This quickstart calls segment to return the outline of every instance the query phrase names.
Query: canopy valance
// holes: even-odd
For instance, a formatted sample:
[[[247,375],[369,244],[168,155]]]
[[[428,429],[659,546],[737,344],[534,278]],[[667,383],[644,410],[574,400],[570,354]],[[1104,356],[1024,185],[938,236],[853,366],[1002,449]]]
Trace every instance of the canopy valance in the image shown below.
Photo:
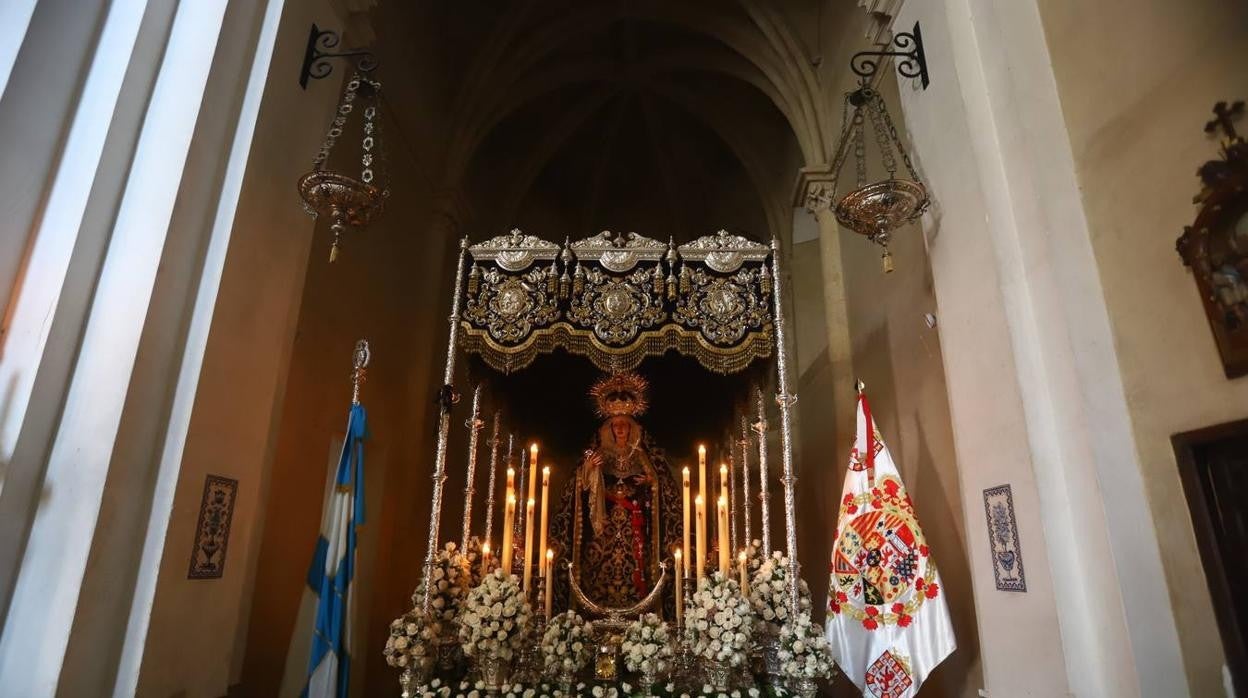
[[[774,342],[772,247],[723,231],[678,246],[632,233],[622,234],[605,231],[592,237],[559,245],[516,230],[466,248],[470,269],[459,307],[461,346],[505,374],[528,366],[538,355],[560,349],[586,357],[604,372],[634,369],[644,358],[674,350],[698,360],[706,369],[723,374],[739,372],[756,359],[772,356]]]

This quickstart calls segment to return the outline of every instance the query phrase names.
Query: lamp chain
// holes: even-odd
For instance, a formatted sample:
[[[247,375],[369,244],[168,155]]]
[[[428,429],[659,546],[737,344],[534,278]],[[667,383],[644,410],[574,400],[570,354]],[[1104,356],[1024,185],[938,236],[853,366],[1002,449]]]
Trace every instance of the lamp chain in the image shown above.
[[[882,99],[877,95],[877,99],[881,100],[879,110],[890,137],[898,153],[900,154],[907,171],[913,181],[919,181],[919,178],[908,153],[903,146],[899,136],[888,112],[882,103]]]
[[[323,169],[331,151],[342,132],[348,117],[354,108],[354,103],[361,80],[359,75],[355,74],[348,82],[343,94],[342,100],[320,149],[313,161],[313,170]]]
[[[882,103],[882,99],[878,93],[873,92],[868,99],[867,106],[873,126],[873,131],[881,156],[882,163],[889,175],[890,180],[895,178],[897,167],[896,159],[892,152],[883,115],[885,112]]]

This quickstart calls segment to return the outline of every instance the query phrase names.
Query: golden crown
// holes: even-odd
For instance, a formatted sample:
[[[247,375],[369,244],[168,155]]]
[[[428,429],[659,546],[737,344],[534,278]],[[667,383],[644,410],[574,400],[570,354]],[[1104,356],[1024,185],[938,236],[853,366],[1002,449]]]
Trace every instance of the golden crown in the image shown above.
[[[603,418],[623,415],[636,416],[643,414],[648,406],[647,396],[648,382],[639,374],[632,372],[621,372],[606,377],[598,381],[591,390],[589,394],[595,401],[598,415]]]

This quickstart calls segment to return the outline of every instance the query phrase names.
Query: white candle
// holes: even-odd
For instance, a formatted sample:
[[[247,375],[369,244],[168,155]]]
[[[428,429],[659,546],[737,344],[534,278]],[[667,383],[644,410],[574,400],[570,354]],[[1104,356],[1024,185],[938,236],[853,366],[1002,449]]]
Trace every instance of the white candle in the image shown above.
[[[707,552],[706,547],[706,528],[705,503],[702,495],[698,494],[695,499],[696,531],[696,553],[694,557],[695,579],[700,584],[704,574],[705,561]]]
[[[505,500],[502,560],[502,569],[505,575],[510,575],[512,571],[512,565],[514,545],[513,541],[514,521],[516,498],[514,492],[509,491]]]
[[[747,570],[747,553],[743,550],[738,554],[739,581],[742,594],[748,597],[749,589]]]
[[[489,572],[489,564],[491,548],[488,542],[483,542],[481,549],[481,559],[480,563],[481,573],[483,577]]]
[[[548,493],[551,468],[547,466],[542,469],[542,496],[540,517],[539,542],[538,551],[547,551],[548,529],[548,503],[549,495]]]
[[[683,605],[684,607],[683,590],[684,568],[682,562],[682,549],[679,548],[674,551],[674,555],[676,572],[676,598],[675,611],[677,628],[683,628]],[[689,470],[685,468],[686,476]]]
[[[691,551],[692,549],[690,545],[692,533],[691,528],[691,516],[690,471],[687,466],[682,469],[683,481],[683,545],[682,550]],[[686,559],[684,563],[685,568],[682,571],[687,575],[689,561]],[[677,564],[679,568],[681,558],[680,551],[677,551]]]
[[[522,590],[527,597],[530,587],[534,559],[532,555],[533,551],[533,519],[535,504],[535,500],[531,498],[526,502],[525,521],[525,534],[524,555],[522,559]]]
[[[720,497],[717,503],[717,542],[719,550],[719,569],[725,576],[730,573],[730,560],[728,548],[727,531],[727,499],[724,497]]]
[[[705,446],[700,444],[698,448],[699,474],[699,487],[698,494],[702,496],[704,501],[709,503],[711,500],[707,491],[706,474],[706,450]]]
[[[527,498],[535,500],[536,496],[538,445],[535,442],[530,445],[530,456],[529,469]]]
[[[545,616],[549,621],[552,611],[553,560],[554,554],[553,550],[546,549],[545,559],[545,573],[544,606]]]

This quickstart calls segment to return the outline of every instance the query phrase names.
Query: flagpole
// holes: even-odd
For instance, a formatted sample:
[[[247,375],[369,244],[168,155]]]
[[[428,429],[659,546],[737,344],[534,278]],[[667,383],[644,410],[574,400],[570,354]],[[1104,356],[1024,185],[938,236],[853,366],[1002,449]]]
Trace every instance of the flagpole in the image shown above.
[[[778,239],[773,236],[771,244],[774,287],[773,299],[774,307],[774,323],[776,334],[778,388],[777,403],[779,407],[781,423],[781,450],[785,507],[785,520],[788,555],[788,577],[791,618],[795,618],[799,608],[798,599],[799,595],[796,524],[795,517],[795,488],[796,478],[793,471],[793,461],[791,427],[791,409],[797,398],[789,392],[786,331],[782,294],[784,284],[780,266],[780,251]]]
[[[467,555],[469,541],[471,530],[473,500],[475,493],[475,474],[478,453],[479,435],[484,423],[480,416],[480,406],[482,390],[482,385],[478,384],[474,390],[471,417],[464,423],[469,429],[468,461],[466,478],[464,516],[461,539],[461,554]]]
[[[432,594],[432,573],[438,541],[443,490],[446,477],[445,471],[451,412],[452,407],[459,399],[452,384],[456,357],[464,263],[469,240],[465,237],[461,241],[457,261],[451,311],[449,318],[449,332],[447,352],[442,386],[439,392],[439,416],[437,442],[434,466],[429,535],[424,564],[423,575],[425,580],[422,610],[427,614],[430,609]]]
[[[367,432],[365,410],[359,400],[371,354],[367,340],[361,338],[355,344],[352,356],[351,401],[347,426],[337,464],[329,476],[330,493],[324,508],[316,548],[307,576],[307,583],[317,599],[307,672],[304,681],[304,694],[312,697],[345,696],[350,680],[349,672],[354,628],[354,575],[357,545],[357,533],[364,520],[364,458],[362,441]]]
[[[490,454],[488,488],[484,539],[484,543],[489,543],[492,535],[494,501],[495,503],[495,486],[500,440],[500,412],[496,410],[493,417],[492,435],[489,443],[491,447]]]

